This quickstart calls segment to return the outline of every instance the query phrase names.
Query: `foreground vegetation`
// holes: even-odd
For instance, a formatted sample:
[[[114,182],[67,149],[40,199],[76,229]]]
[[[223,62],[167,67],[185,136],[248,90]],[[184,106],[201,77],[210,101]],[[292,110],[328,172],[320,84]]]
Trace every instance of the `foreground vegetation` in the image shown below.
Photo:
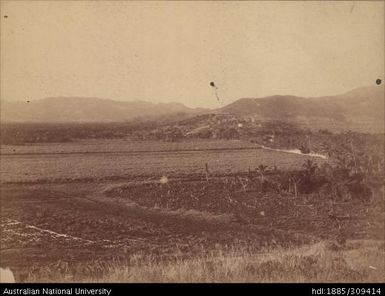
[[[72,265],[65,262],[59,262],[55,265],[38,269],[31,270],[25,280],[27,282],[38,282],[42,280],[49,282],[187,282],[383,282],[385,278],[385,272],[383,259],[384,253],[384,243],[380,241],[350,241],[344,246],[324,241],[300,247],[291,247],[287,248],[277,247],[264,248],[258,252],[253,252],[247,249],[233,248],[219,249],[193,256],[188,257],[180,255],[180,251],[176,250],[173,257],[166,260],[155,256],[132,255],[120,260],[104,262],[96,259],[92,262]]]

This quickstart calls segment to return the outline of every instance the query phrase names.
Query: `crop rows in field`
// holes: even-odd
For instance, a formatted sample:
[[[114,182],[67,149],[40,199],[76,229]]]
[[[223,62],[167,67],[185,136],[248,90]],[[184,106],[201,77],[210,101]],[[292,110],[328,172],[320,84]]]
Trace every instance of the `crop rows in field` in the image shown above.
[[[107,195],[133,201],[146,208],[159,208],[173,211],[178,209],[193,210],[217,214],[231,214],[234,218],[234,222],[271,227],[289,232],[307,233],[318,237],[333,238],[346,231],[350,232],[353,228],[355,233],[344,233],[345,235],[360,238],[368,236],[381,237],[382,224],[384,220],[383,207],[379,195],[371,203],[353,202],[349,201],[336,203],[321,197],[317,194],[303,195],[296,197],[290,194],[279,194],[272,191],[262,192],[258,182],[247,182],[247,178],[231,177],[212,178],[208,181],[204,180],[199,181],[171,180],[164,184],[155,182],[150,182],[143,184],[123,184],[114,188],[110,188],[106,193]]]
[[[246,141],[236,140],[203,140],[197,139],[193,141],[189,140],[178,142],[146,141],[136,141],[120,139],[111,139],[107,140],[103,139],[97,139],[93,140],[90,139],[86,140],[79,140],[75,142],[61,143],[35,143],[20,145],[1,145],[0,150],[1,154],[9,154],[58,153],[72,153],[113,152],[129,152],[152,151],[152,152],[161,151],[199,150],[224,149],[255,148],[256,145]]]
[[[261,164],[272,166],[285,170],[299,168],[308,156],[256,149],[244,150],[224,150],[202,151],[183,151],[119,153],[94,153],[20,155],[1,155],[1,182],[23,182],[66,181],[81,180],[85,181],[138,178],[158,178],[162,176],[179,177],[204,174],[207,162],[210,174],[226,174],[242,172],[246,172],[250,169],[254,169]]]

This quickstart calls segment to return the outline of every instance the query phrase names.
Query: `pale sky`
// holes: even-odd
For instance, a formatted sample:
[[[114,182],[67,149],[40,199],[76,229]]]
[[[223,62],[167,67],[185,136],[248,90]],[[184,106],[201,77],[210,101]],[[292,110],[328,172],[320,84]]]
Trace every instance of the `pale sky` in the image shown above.
[[[224,2],[173,2],[79,1],[1,1],[1,100],[35,100],[52,96],[81,96],[106,98],[118,100],[142,100],[156,102],[179,102],[191,107],[217,107],[244,97],[259,97],[277,94],[286,94],[302,96],[318,96],[342,93],[361,86],[374,85],[377,78],[384,80],[384,2]],[[211,81],[215,82],[221,102],[217,102]]]

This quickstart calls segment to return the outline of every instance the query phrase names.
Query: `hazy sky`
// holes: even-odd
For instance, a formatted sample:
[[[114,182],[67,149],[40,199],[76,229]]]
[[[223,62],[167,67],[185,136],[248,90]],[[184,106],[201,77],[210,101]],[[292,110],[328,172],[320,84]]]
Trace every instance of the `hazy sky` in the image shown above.
[[[341,93],[360,86],[374,85],[376,78],[384,79],[384,2],[199,2],[49,1],[1,1],[1,98],[7,100],[34,100],[50,96],[83,96],[107,98],[119,100],[143,100],[157,102],[177,101],[189,106],[216,107],[243,97],[258,97],[276,94],[289,94],[303,96],[317,96]],[[222,103],[217,102],[210,81],[215,81]]]

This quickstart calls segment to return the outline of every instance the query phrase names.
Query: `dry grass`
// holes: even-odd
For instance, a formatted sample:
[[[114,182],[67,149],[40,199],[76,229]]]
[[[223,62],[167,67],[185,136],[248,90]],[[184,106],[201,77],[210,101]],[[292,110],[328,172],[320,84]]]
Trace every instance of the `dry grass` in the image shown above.
[[[90,272],[89,276],[71,271],[67,264],[65,271],[56,271],[50,268],[30,273],[27,282],[55,281],[68,282],[381,282],[385,282],[384,255],[384,243],[380,241],[365,240],[367,241],[349,241],[342,247],[326,241],[301,247],[265,249],[257,253],[253,253],[247,250],[236,249],[216,250],[203,254],[186,257],[176,254],[174,258],[165,261],[155,257],[146,257],[139,255],[133,255],[128,258],[125,263],[121,261],[112,261],[104,265],[103,270],[97,275],[92,275],[93,270],[100,269],[101,263],[91,263],[85,268]]]

